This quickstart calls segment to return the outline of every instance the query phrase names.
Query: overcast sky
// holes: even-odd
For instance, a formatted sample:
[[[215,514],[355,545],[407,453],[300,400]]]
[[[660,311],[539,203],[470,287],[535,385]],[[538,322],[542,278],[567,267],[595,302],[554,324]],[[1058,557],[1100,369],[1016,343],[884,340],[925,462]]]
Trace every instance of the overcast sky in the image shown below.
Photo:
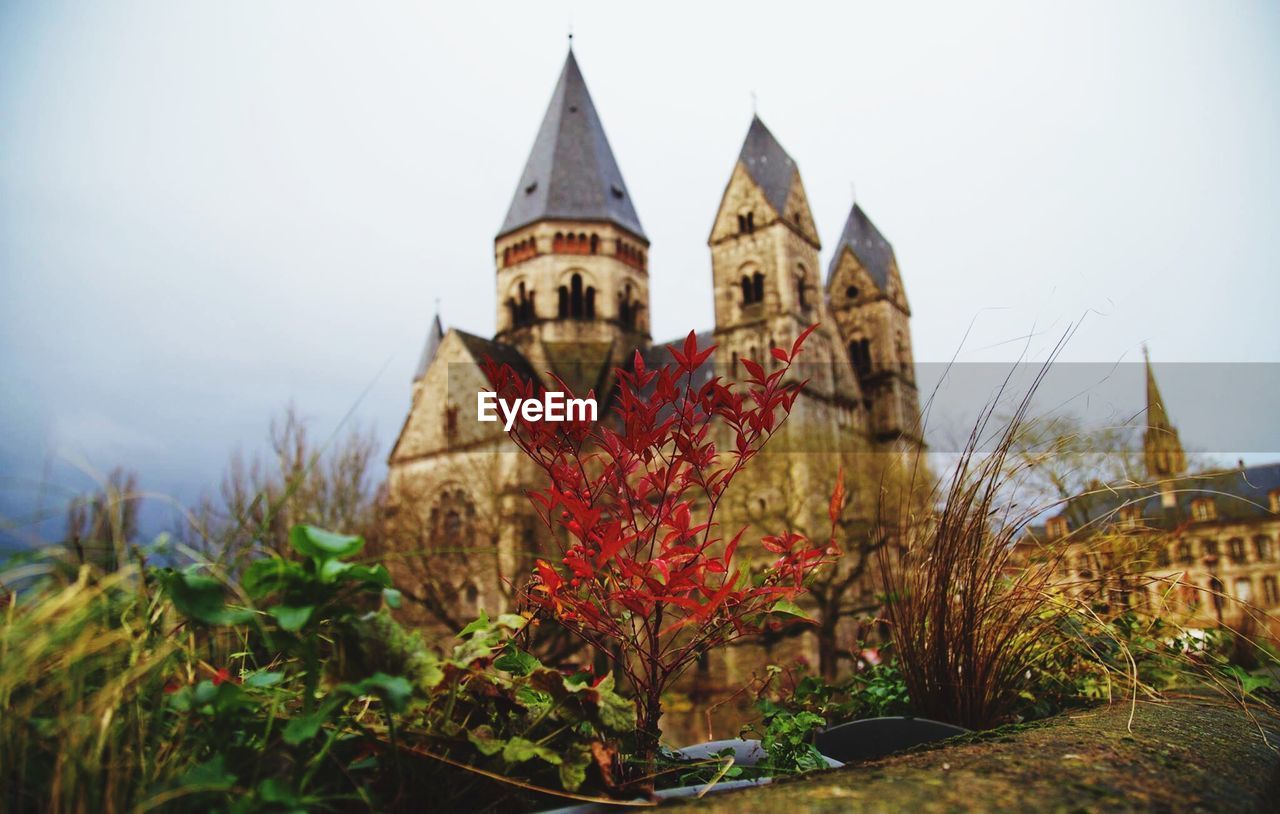
[[[895,247],[911,302],[916,360],[1015,360],[1034,331],[1033,357],[1087,313],[1063,358],[1096,362],[1137,361],[1143,341],[1162,362],[1280,362],[1275,310],[1280,297],[1280,4],[1247,2],[901,3],[320,3],[73,3],[0,1],[0,374],[0,508],[16,516],[35,482],[71,462],[137,468],[145,486],[189,501],[216,479],[230,450],[260,446],[269,417],[291,399],[326,434],[352,409],[390,447],[409,402],[409,380],[438,299],[445,324],[488,336],[494,328],[492,245],[562,63],[570,24],[582,69],[650,240],[652,331],[661,340],[712,324],[707,232],[751,116],[753,91],[760,115],[799,164],[828,258],[854,194]]]

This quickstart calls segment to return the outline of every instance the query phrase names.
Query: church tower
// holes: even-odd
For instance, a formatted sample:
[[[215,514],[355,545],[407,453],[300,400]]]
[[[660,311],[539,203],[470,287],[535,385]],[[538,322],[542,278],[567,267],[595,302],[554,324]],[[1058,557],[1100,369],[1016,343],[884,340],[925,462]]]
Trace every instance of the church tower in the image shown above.
[[[922,441],[910,330],[910,311],[893,248],[856,202],[850,212],[828,268],[826,287],[827,298],[870,414],[870,430],[877,441],[904,437],[917,443]]]
[[[856,385],[832,359],[839,354],[839,338],[827,317],[818,275],[820,242],[797,165],[757,115],[753,119],[723,195],[708,242],[712,260],[716,341],[730,359],[742,356],[767,364],[770,347],[787,345],[810,324],[822,322],[822,328],[806,342],[803,377],[810,379],[805,392],[857,405]]]
[[[574,55],[570,50],[504,221],[495,240],[497,299],[496,341],[513,345],[539,370],[546,370],[571,357],[583,368],[598,372],[628,358],[632,350],[649,345],[648,242]],[[593,372],[583,384],[594,387]]]
[[[1185,474],[1187,467],[1186,457],[1176,429],[1171,422],[1162,400],[1145,346],[1144,357],[1146,379],[1147,425],[1143,440],[1145,465],[1149,480],[1162,480]]]

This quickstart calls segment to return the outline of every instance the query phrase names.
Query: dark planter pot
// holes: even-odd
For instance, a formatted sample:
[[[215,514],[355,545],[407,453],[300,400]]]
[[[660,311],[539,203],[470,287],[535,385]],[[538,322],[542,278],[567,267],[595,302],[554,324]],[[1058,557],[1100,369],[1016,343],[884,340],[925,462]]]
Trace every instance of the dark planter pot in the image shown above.
[[[828,728],[815,736],[815,745],[822,754],[844,763],[877,759],[919,746],[940,741],[969,732],[969,730],[950,724],[923,718],[905,717],[884,717],[858,720]]]
[[[855,721],[835,726],[818,733],[815,737],[815,745],[825,758],[830,768],[838,768],[850,762],[872,760],[967,733],[968,729],[924,718],[904,717],[883,717]],[[677,755],[692,761],[709,759],[727,748],[733,748],[736,765],[755,766],[767,756],[759,741],[748,739],[727,739],[694,745],[677,750]],[[671,788],[655,792],[656,797],[663,800],[680,798],[768,784],[773,778],[749,779]],[[543,814],[602,814],[622,807],[601,803],[586,803],[545,812]]]
[[[727,739],[694,745],[676,750],[676,755],[691,761],[708,760],[728,748],[733,748],[735,765],[750,767],[756,765],[765,759],[766,754],[758,740],[750,739]],[[723,781],[712,784],[701,784],[664,789],[655,792],[654,796],[661,800],[700,796],[699,795],[768,784],[773,778]],[[600,803],[586,803],[579,805],[555,809],[542,814],[599,814],[623,807]],[[844,766],[842,762],[827,757],[828,768],[837,768]]]

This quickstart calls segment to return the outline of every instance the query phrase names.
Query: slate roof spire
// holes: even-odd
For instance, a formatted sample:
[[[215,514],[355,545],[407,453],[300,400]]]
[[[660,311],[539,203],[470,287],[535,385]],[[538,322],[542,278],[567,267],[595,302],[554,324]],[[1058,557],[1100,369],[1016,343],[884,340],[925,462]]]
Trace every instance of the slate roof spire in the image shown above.
[[[571,47],[498,237],[535,222],[550,219],[604,221],[614,223],[641,238],[645,235]]]
[[[420,360],[413,378],[415,382],[419,380],[424,376],[434,357],[444,336],[444,332],[438,311],[428,334]]]
[[[1171,423],[1156,381],[1147,349],[1144,344],[1144,359],[1146,378],[1147,429],[1144,435],[1144,457],[1148,476],[1152,478],[1167,478],[1185,473],[1187,466],[1186,457],[1176,429]]]
[[[828,284],[836,272],[844,249],[848,248],[868,272],[881,291],[886,290],[892,266],[895,262],[894,251],[891,244],[879,231],[859,205],[855,202],[850,212],[828,268]]]
[[[739,156],[739,161],[744,165],[751,177],[761,189],[769,203],[779,215],[783,215],[793,181],[798,171],[796,164],[757,115],[753,115],[750,126]]]

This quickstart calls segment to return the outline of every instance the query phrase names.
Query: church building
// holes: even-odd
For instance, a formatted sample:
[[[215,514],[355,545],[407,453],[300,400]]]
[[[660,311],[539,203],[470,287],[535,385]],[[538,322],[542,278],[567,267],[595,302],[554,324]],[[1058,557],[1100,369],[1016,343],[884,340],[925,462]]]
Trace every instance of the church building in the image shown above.
[[[496,333],[485,338],[433,320],[413,382],[410,410],[388,461],[395,553],[390,558],[397,585],[433,621],[455,630],[483,609],[492,614],[511,609],[533,558],[551,551],[550,532],[540,527],[525,494],[539,476],[495,424],[475,421],[476,392],[487,387],[480,365],[489,357],[556,389],[554,375],[579,393],[609,394],[615,368],[629,364],[638,349],[652,368],[669,362],[665,342],[652,342],[650,280],[650,244],[574,54],[570,50],[494,243]],[[744,540],[788,528],[823,537],[829,532],[825,509],[838,470],[865,471],[876,458],[906,459],[922,448],[910,329],[910,309],[893,248],[859,206],[853,207],[822,273],[821,244],[798,165],[759,117],[753,117],[733,166],[713,219],[708,240],[714,296],[713,322],[699,342],[719,346],[704,372],[737,380],[739,356],[765,362],[773,346],[787,346],[811,323],[822,324],[806,343],[801,372],[809,381],[768,461],[760,459],[741,476],[752,481],[737,502],[726,501],[720,523],[753,526]]]

